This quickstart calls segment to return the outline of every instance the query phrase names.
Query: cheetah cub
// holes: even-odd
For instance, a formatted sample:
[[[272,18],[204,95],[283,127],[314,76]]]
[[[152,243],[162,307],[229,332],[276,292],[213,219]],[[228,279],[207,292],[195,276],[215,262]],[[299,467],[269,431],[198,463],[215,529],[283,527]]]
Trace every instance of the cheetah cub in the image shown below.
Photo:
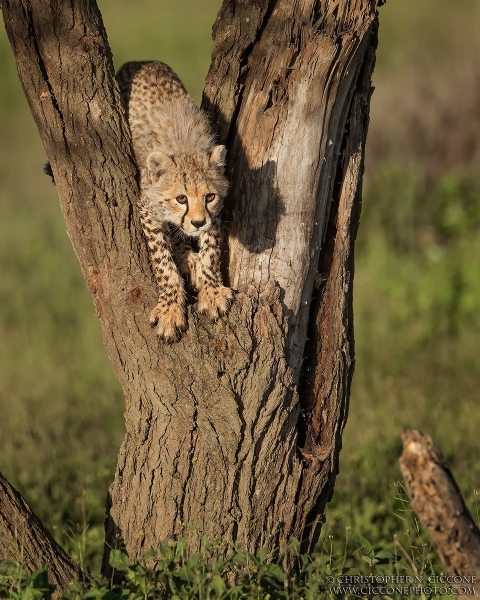
[[[158,303],[149,316],[160,337],[169,342],[175,341],[186,327],[184,275],[198,292],[198,310],[214,320],[227,311],[232,298],[232,291],[222,284],[220,272],[220,211],[229,185],[224,174],[226,147],[215,144],[208,118],[192,101],[176,74],[162,62],[127,62],[118,72],[117,79],[127,110],[135,158],[140,174],[140,215],[160,293]]]

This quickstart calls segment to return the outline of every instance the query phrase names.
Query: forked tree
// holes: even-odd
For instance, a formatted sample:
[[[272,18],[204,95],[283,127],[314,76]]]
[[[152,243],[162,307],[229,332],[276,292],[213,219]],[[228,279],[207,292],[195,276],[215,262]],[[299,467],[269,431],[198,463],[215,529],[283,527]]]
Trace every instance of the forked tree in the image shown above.
[[[105,347],[124,390],[126,432],[107,502],[106,548],[122,546],[132,559],[163,541],[185,537],[192,552],[199,548],[202,536],[219,540],[225,549],[234,541],[252,552],[264,546],[281,547],[295,535],[308,551],[318,537],[322,515],[334,486],[354,364],[352,298],[353,248],[359,220],[363,163],[377,35],[377,0],[225,0],[213,28],[214,50],[202,100],[222,142],[228,146],[228,175],[231,185],[224,214],[224,278],[237,293],[229,314],[214,324],[197,315],[194,303],[188,308],[188,328],[181,340],[170,345],[159,341],[147,320],[157,294],[137,212],[138,178],[105,30],[95,0],[3,0],[3,15],[21,81],[53,171],[67,228],[100,320]],[[0,525],[7,535],[22,506],[4,481]],[[25,528],[24,551],[40,559],[50,541],[30,542]]]

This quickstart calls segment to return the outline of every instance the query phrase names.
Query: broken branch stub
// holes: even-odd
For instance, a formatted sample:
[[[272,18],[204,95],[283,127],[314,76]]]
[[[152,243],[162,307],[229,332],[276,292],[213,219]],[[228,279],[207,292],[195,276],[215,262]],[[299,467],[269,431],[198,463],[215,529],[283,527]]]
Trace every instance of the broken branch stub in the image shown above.
[[[430,436],[421,434],[418,430],[407,430],[402,435],[404,450],[399,462],[413,509],[424,527],[429,531],[439,556],[448,574],[452,576],[475,577],[475,580],[480,580],[480,531],[472,519],[460,493],[457,485],[443,457]]]

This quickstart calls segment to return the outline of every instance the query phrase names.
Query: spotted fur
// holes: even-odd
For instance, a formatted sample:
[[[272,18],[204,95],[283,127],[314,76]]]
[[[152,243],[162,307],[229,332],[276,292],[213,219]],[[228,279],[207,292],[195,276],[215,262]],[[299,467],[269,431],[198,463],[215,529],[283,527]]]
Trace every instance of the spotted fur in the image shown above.
[[[186,327],[184,275],[198,292],[198,310],[214,320],[227,312],[232,296],[231,290],[222,284],[220,272],[220,212],[229,185],[224,174],[225,146],[216,145],[207,116],[193,103],[179,79],[169,67],[160,61],[125,63],[118,72],[117,78],[127,111],[132,137],[133,150],[140,174],[140,216],[160,294],[158,303],[150,315],[151,324],[156,325],[158,335],[167,341],[174,341]]]

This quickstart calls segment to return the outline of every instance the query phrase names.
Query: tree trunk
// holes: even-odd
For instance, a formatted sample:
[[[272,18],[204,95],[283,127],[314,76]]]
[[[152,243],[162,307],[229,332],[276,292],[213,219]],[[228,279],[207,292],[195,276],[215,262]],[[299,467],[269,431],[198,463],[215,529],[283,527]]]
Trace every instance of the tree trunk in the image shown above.
[[[109,495],[106,544],[125,547],[131,559],[163,541],[186,537],[191,551],[198,550],[202,536],[219,539],[224,548],[237,541],[248,550],[284,545],[293,535],[301,538],[307,550],[317,538],[319,520],[333,490],[353,368],[352,276],[353,248],[359,217],[363,160],[376,41],[376,0],[225,0],[214,27],[215,45],[203,101],[229,150],[230,193],[226,203],[225,276],[238,293],[228,316],[214,325],[197,316],[194,305],[188,308],[188,332],[173,346],[159,342],[148,323],[148,313],[156,302],[156,291],[135,204],[138,191],[127,126],[114,79],[112,62],[101,18],[94,1],[3,0],[3,12],[21,80],[53,169],[68,230],[101,321],[104,342],[126,396],[126,432]]]
[[[461,496],[457,485],[447,466],[444,458],[429,436],[414,430],[407,430],[402,435],[404,450],[400,460],[400,465],[412,506],[422,525],[429,531],[439,556],[448,574],[454,578],[451,582],[467,587],[469,582],[474,584],[480,580],[480,532],[470,515]]]
[[[31,572],[38,570],[47,563],[49,582],[57,586],[57,593],[68,585],[71,580],[78,577],[88,580],[88,576],[80,572],[72,560],[58,545],[52,537],[44,528],[40,521],[27,504],[24,499],[5,479],[0,473],[0,563],[4,560],[15,560],[22,564],[25,570]]]

